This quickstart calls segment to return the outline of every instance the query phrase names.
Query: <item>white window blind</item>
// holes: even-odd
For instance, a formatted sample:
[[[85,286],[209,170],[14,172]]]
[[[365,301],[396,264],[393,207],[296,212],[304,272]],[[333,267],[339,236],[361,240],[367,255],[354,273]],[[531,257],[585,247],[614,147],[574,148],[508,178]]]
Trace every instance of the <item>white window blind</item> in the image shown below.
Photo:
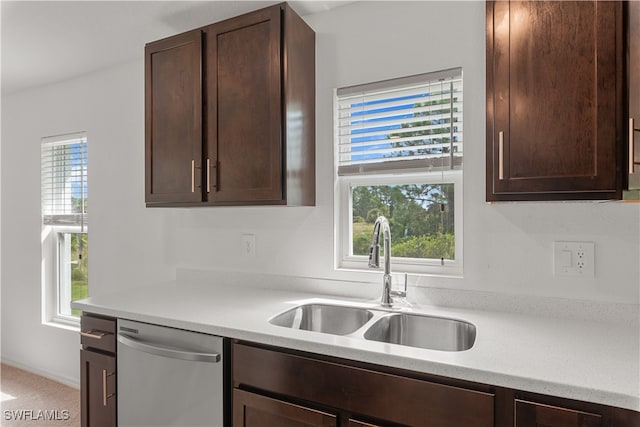
[[[461,168],[463,151],[462,80],[462,68],[448,70],[374,83],[337,89],[338,175],[348,175],[370,173],[388,173],[409,169],[413,170],[436,171]]]
[[[42,138],[41,151],[41,189],[43,224],[57,226],[79,226],[82,232],[86,231],[88,221],[87,212],[87,139],[84,133],[73,134]]]

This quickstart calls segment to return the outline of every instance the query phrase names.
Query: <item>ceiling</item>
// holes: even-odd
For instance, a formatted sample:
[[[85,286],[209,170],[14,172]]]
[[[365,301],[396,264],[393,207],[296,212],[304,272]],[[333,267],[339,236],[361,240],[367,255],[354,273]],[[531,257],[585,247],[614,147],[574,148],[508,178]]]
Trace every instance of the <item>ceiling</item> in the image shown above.
[[[68,79],[140,58],[145,43],[215,22],[280,2],[276,1],[35,1],[11,1],[1,0],[1,88],[3,96],[33,87]],[[292,8],[302,16],[318,13],[353,1],[325,1],[303,0],[289,2]]]

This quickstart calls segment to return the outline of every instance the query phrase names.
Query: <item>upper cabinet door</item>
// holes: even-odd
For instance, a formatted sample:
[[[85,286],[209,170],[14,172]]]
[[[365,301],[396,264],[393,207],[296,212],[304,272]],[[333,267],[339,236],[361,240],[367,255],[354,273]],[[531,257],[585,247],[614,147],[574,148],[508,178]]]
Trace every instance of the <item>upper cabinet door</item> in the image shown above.
[[[630,1],[627,3],[628,11],[628,19],[627,23],[628,27],[628,82],[629,116],[630,121],[629,132],[629,151],[627,155],[629,175],[628,180],[628,189],[633,190],[640,190],[640,2],[636,1]]]
[[[282,91],[281,12],[280,7],[272,7],[212,25],[205,29],[206,38],[205,44],[206,56],[205,79],[207,102],[206,121],[206,157],[210,167],[206,185],[209,202],[228,204],[245,204],[286,203],[283,192],[283,162],[284,154],[282,128],[283,95]]]
[[[626,128],[623,85],[623,39],[622,6],[620,2],[580,1],[487,1],[487,200],[620,199],[622,194],[622,146]]]
[[[146,173],[146,203],[181,202],[197,202],[202,200],[202,112],[201,59],[202,37],[200,29],[149,44],[145,48],[145,85],[146,139],[145,143]]]

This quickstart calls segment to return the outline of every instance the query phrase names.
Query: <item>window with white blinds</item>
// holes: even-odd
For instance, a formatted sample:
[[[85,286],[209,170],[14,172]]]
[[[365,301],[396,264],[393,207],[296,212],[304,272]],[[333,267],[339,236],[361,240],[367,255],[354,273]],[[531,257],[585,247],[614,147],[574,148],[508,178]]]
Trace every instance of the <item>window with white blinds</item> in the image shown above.
[[[87,139],[85,133],[77,133],[43,138],[41,149],[41,188],[43,224],[53,226],[80,227],[81,233],[86,231],[88,221],[87,212]]]
[[[338,175],[346,175],[396,172],[401,170],[420,171],[438,171],[462,168],[463,149],[462,68],[448,70],[338,89],[336,101],[338,152]]]
[[[398,271],[421,274],[461,275],[463,267],[463,68],[450,69],[337,89],[334,97],[335,191],[335,251],[337,268],[368,270],[368,255],[376,218],[382,214],[390,222],[391,235],[390,255]]]

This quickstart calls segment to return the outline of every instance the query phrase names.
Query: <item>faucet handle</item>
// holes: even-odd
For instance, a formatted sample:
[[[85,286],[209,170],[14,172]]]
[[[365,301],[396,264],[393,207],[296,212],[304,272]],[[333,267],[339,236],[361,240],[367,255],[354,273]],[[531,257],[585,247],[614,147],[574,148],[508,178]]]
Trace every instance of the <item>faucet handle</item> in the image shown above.
[[[407,295],[407,282],[408,274],[406,273],[404,273],[404,289],[402,290],[391,290],[391,295],[400,297],[405,298]]]

